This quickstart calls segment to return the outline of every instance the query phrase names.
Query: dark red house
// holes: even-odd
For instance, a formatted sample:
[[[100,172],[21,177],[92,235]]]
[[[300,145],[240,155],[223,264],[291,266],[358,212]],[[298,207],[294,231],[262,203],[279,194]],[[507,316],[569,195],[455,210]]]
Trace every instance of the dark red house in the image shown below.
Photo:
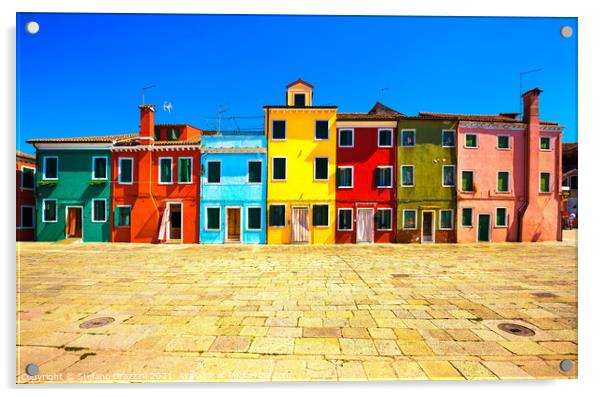
[[[35,191],[35,174],[36,170],[35,157],[19,151],[16,154],[16,241],[33,241],[35,238],[35,203],[36,203],[34,191]]]
[[[335,243],[387,243],[395,241],[396,217],[396,152],[397,118],[402,114],[378,102],[368,113],[337,113],[337,178],[336,205],[337,213]]]

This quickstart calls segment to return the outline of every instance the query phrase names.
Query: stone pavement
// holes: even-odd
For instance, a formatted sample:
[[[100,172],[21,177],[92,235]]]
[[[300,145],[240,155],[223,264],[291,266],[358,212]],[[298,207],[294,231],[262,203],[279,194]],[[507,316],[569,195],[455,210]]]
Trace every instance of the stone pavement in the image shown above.
[[[167,245],[19,243],[17,299],[17,382],[97,382],[355,380],[440,379],[515,379],[576,377],[576,368],[565,374],[558,369],[560,359],[577,360],[577,259],[576,238],[562,243],[455,245],[417,245],[247,246]],[[523,325],[535,331],[534,336],[517,336],[500,330],[497,325],[505,321]],[[98,317],[114,317],[113,323],[96,328],[80,329],[81,322]],[[39,365],[38,377],[28,377],[23,370],[29,362]]]

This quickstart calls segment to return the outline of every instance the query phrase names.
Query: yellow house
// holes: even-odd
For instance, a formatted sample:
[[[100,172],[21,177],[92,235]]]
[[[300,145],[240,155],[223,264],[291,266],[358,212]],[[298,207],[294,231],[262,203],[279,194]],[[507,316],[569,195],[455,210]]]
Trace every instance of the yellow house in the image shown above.
[[[304,243],[329,244],[335,242],[336,126],[337,106],[313,106],[313,86],[301,79],[287,85],[286,106],[264,106],[265,118],[265,127],[268,145],[268,168],[267,197],[268,213],[267,240],[268,244]]]

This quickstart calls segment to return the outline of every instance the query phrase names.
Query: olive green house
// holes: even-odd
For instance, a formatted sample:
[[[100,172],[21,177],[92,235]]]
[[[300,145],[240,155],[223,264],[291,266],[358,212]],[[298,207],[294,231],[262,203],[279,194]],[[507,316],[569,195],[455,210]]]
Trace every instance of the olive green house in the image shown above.
[[[110,148],[114,137],[102,137],[47,139],[34,139],[27,141],[36,147],[36,160],[39,171],[36,175],[36,199],[38,204],[36,211],[36,241],[57,241],[69,238],[86,242],[110,242],[110,207],[111,155]]]
[[[402,116],[398,122],[397,169],[397,226],[396,241],[404,243],[432,243],[455,242],[456,238],[455,212],[456,208],[456,140],[457,121],[433,119],[427,116]]]

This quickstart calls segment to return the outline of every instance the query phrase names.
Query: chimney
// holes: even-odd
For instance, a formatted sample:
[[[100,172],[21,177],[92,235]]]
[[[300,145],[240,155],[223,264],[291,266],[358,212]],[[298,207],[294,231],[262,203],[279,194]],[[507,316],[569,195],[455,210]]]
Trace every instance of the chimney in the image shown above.
[[[530,124],[535,122],[539,127],[539,96],[543,91],[538,88],[533,89],[523,94],[523,122]]]
[[[154,142],[154,130],[155,126],[154,119],[155,106],[148,104],[139,105],[140,113],[140,121],[139,132],[140,140],[142,144],[150,144]]]

